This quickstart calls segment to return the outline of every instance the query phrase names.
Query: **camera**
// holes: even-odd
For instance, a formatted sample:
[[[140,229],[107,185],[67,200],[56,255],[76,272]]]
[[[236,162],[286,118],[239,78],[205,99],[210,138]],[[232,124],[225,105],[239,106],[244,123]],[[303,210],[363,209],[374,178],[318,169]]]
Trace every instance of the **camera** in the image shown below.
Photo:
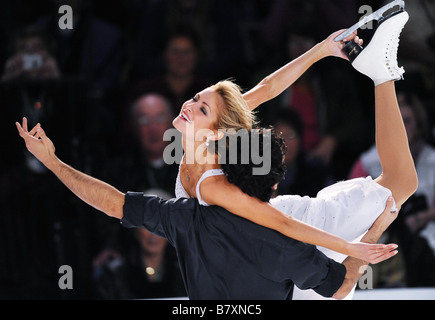
[[[42,56],[38,54],[26,54],[24,55],[23,56],[23,70],[30,70],[38,68],[41,66],[42,66]]]

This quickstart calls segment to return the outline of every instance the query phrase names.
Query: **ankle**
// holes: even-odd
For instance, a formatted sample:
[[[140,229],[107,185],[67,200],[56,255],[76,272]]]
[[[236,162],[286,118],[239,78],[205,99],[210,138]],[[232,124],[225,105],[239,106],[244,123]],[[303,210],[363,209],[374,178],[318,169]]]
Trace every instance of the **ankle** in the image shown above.
[[[393,87],[394,89],[395,85],[395,80],[390,80],[380,83],[376,84],[375,82],[375,88],[380,89],[388,88]]]

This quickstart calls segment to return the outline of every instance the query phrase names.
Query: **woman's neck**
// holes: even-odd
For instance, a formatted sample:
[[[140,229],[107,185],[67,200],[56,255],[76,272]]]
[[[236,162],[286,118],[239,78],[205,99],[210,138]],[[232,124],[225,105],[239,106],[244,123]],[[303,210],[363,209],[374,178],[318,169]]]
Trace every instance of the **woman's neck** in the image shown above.
[[[218,155],[210,151],[207,147],[206,143],[200,141],[188,142],[183,138],[182,142],[184,153],[185,151],[184,160],[181,165],[191,165],[197,167],[202,167],[206,170],[220,168],[220,165],[218,161]]]
[[[185,153],[180,169],[180,176],[183,187],[189,195],[191,197],[197,197],[196,192],[196,186],[200,178],[204,172],[208,170],[221,168],[218,162],[218,158],[216,154],[212,154],[211,152],[207,150],[205,145],[206,144],[202,143],[189,150],[185,148]]]

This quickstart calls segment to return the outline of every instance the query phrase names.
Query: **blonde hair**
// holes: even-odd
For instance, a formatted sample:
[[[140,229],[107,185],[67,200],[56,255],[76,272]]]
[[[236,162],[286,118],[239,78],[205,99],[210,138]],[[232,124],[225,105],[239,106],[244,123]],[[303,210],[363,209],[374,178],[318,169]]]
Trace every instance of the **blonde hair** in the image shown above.
[[[241,88],[231,80],[227,79],[219,82],[209,87],[222,97],[224,103],[224,107],[220,108],[219,116],[216,125],[215,124],[216,129],[236,129],[234,130],[244,129],[249,130],[258,123],[257,122],[254,112],[252,112],[244,99],[242,95]]]

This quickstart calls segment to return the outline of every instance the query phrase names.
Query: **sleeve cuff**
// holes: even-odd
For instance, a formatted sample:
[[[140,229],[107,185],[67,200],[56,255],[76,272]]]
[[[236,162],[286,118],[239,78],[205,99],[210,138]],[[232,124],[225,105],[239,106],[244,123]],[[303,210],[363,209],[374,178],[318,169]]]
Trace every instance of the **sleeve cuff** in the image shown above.
[[[329,270],[327,275],[323,282],[318,286],[312,289],[319,294],[325,297],[332,297],[336,293],[343,283],[345,278],[346,273],[346,269],[344,265],[336,262],[330,259],[329,264]]]
[[[122,226],[127,227],[125,228],[143,227],[143,192],[127,192],[125,196],[125,202],[123,208],[123,217],[120,222]]]

